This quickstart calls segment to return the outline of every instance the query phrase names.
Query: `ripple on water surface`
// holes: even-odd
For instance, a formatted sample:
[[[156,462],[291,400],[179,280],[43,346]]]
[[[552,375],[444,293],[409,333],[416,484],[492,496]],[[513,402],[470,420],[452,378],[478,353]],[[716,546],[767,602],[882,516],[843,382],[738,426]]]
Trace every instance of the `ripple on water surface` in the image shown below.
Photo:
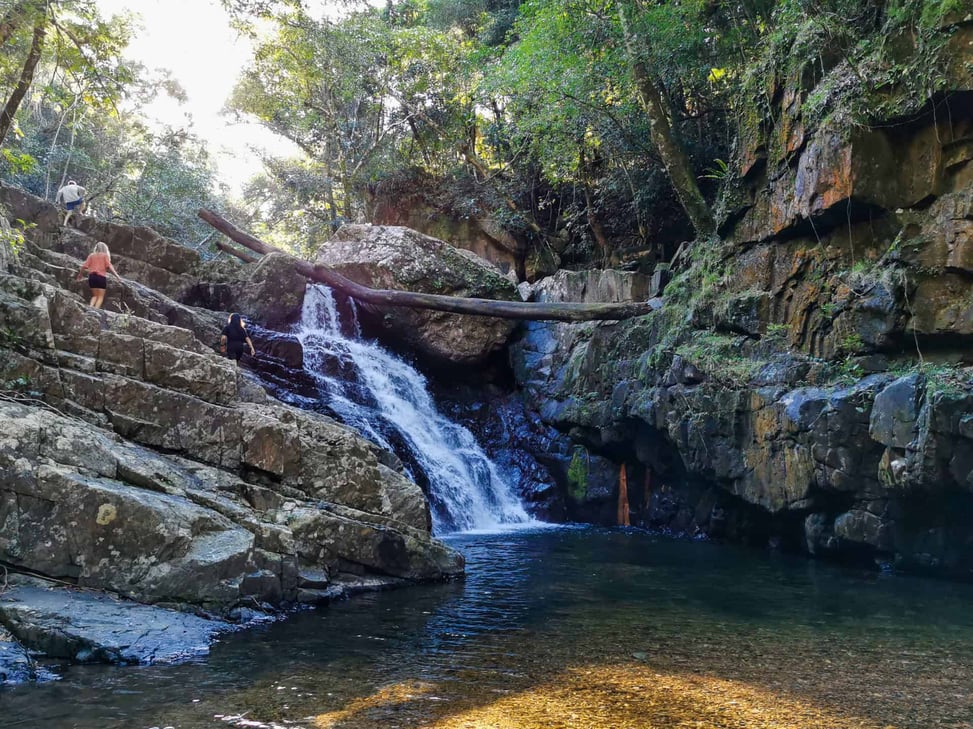
[[[3,727],[99,729],[172,726],[181,729],[228,726],[349,727],[638,727],[646,729],[681,726],[771,728],[972,727],[973,587],[839,569],[800,559],[653,536],[638,531],[559,528],[458,535],[447,540],[468,557],[465,581],[367,595],[223,639],[206,659],[191,664],[137,668],[71,667],[60,682],[4,690],[0,697]]]

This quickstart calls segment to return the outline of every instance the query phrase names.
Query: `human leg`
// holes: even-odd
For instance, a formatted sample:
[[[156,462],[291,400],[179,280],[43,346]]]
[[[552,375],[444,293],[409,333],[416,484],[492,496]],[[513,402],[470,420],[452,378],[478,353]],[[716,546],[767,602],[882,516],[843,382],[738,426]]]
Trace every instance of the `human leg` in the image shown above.
[[[67,226],[70,219],[75,211],[75,210],[79,210],[79,218],[80,216],[81,206],[84,200],[77,200],[66,204],[67,211],[65,215],[64,226]]]
[[[232,359],[235,360],[238,366],[244,350],[244,343],[239,341],[232,340],[227,343],[227,356]]]
[[[107,281],[106,277],[96,273],[90,273],[88,277],[88,281],[92,296],[90,306],[97,308],[101,308],[105,296],[107,285]]]

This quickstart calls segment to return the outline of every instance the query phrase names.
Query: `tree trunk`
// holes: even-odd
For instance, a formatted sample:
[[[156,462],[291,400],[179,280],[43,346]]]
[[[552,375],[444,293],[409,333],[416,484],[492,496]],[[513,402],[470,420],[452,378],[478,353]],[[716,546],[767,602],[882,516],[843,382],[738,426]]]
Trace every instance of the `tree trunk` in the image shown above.
[[[590,181],[592,176],[589,166],[589,161],[585,153],[584,147],[582,142],[579,153],[580,167],[585,204],[587,222],[596,243],[601,253],[603,262],[607,262],[609,255],[610,246],[606,233],[597,216],[591,191]]]
[[[241,251],[230,245],[219,240],[215,241],[215,246],[222,251],[226,252],[238,258],[247,263],[253,263],[259,261],[260,257]]]
[[[13,123],[14,116],[31,84],[36,66],[40,57],[46,33],[47,19],[45,15],[35,22],[32,43],[19,80],[0,115],[0,145],[2,145]]]
[[[617,509],[617,524],[620,526],[630,526],[629,505],[626,467],[624,463],[620,465],[619,480],[619,487]]]
[[[648,303],[638,302],[614,304],[552,303],[514,302],[418,293],[396,290],[373,289],[356,283],[325,267],[292,258],[293,265],[300,274],[314,281],[323,283],[355,299],[378,306],[398,306],[463,314],[522,320],[540,320],[574,322],[600,320],[621,320],[651,313],[656,308]],[[238,243],[259,253],[265,254],[279,251],[236,227],[212,211],[200,209],[197,216]]]
[[[78,108],[76,104],[73,112],[70,138],[67,153],[65,157],[60,186],[64,185],[68,179],[70,166],[73,156],[75,145],[78,120]]]
[[[674,134],[670,121],[671,114],[666,101],[640,55],[638,50],[637,39],[629,24],[626,14],[626,0],[621,0],[618,11],[627,53],[643,108],[649,120],[650,136],[659,153],[678,198],[698,236],[709,236],[715,232],[715,220],[701,193],[684,149]]]

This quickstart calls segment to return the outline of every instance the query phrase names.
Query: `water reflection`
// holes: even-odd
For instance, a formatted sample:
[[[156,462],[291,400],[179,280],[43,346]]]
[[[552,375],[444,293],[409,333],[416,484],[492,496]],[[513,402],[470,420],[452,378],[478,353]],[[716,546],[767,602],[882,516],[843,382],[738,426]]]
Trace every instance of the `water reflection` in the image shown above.
[[[922,727],[926,714],[909,715],[921,689],[928,705],[922,711],[961,711],[961,702],[937,707],[935,693],[969,694],[968,666],[973,665],[972,586],[858,573],[781,555],[761,555],[724,546],[678,541],[639,532],[564,528],[496,534],[460,535],[448,540],[468,557],[466,581],[368,595],[225,638],[204,661],[181,666],[133,668],[72,667],[58,683],[4,690],[0,697],[4,726],[96,728],[170,726],[189,729],[233,725],[236,721],[293,722],[287,726],[357,726],[356,721],[380,721],[376,726],[421,726],[424,716],[450,711],[480,711],[500,697],[531,694],[555,678],[596,664],[607,677],[618,665],[646,665],[668,681],[682,672],[759,691],[786,691],[787,701],[811,700],[831,711],[842,710],[842,692],[857,693],[870,717],[904,727]],[[854,684],[871,671],[882,686],[882,697],[871,699]]]

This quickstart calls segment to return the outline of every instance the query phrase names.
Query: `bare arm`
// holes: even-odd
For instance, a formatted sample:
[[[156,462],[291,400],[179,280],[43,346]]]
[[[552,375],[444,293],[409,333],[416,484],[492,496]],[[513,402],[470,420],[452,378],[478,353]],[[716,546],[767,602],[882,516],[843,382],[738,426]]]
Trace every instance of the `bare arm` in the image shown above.
[[[219,347],[221,352],[225,351],[226,350],[227,342],[227,338],[225,334],[223,334],[220,338],[220,342]]]
[[[251,356],[255,356],[255,350],[251,340],[248,335],[245,339],[246,344],[249,346]]]

